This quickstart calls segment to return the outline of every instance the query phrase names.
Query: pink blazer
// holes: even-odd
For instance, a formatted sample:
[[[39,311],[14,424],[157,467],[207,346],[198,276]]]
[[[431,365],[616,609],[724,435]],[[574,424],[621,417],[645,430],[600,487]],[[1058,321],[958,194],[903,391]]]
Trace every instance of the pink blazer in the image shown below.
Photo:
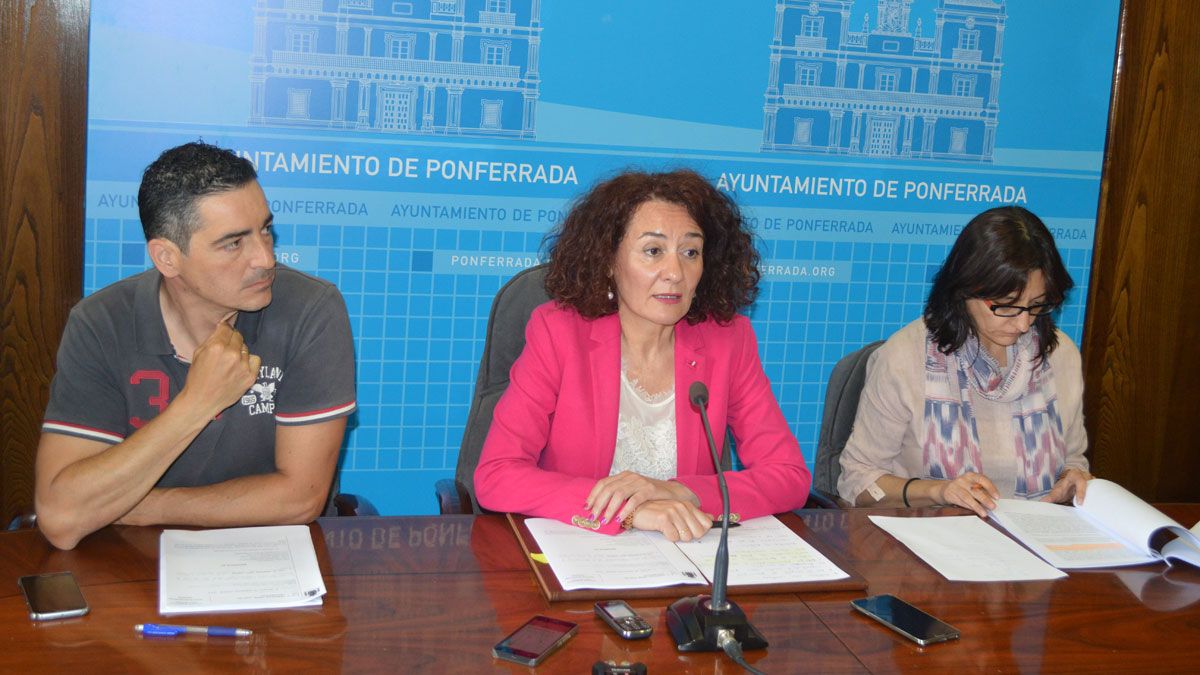
[[[616,314],[590,321],[552,301],[536,308],[526,326],[526,347],[512,368],[509,387],[498,403],[474,478],[477,500],[485,508],[578,523],[591,516],[582,506],[597,480],[609,475],[615,448],[620,390],[620,324]],[[740,315],[727,327],[710,320],[692,326],[681,320],[675,327],[675,373],[678,479],[700,498],[702,511],[721,514],[720,494],[699,414],[688,399],[691,382],[704,381],[710,393],[709,418],[719,449],[727,424],[732,429],[743,470],[726,474],[731,498],[731,511],[747,519],[802,507],[812,482],[798,445],[776,401],[759,360],[755,335],[748,319]],[[611,533],[619,531],[619,522],[609,522],[598,530]]]

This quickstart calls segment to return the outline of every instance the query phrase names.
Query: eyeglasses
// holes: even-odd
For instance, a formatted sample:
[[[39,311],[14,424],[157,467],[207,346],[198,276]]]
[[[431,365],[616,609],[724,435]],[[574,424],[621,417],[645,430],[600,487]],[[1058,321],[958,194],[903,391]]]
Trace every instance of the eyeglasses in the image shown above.
[[[1037,317],[1051,313],[1058,308],[1056,304],[1045,303],[1028,306],[1024,306],[1009,304],[996,304],[989,300],[984,300],[986,304],[994,315],[1003,318],[1010,318],[1019,316],[1026,311],[1033,317]]]

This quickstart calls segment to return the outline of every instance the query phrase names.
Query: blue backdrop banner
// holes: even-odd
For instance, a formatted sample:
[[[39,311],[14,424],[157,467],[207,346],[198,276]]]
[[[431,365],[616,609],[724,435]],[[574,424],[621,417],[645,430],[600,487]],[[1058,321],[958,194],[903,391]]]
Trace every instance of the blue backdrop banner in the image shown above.
[[[1119,0],[1012,1],[976,0],[611,0],[600,2],[521,0],[209,0],[187,4],[153,0],[92,0],[84,290],[88,293],[149,266],[135,202],[141,171],[165,148],[199,138],[231,148],[255,163],[276,219],[277,259],[337,283],[347,300],[355,339],[359,404],[340,467],[343,489],[367,495],[387,514],[434,512],[433,481],[453,474],[492,296],[513,273],[538,262],[544,236],[589,185],[623,168],[695,168],[739,201],[757,235],[765,273],[758,301],[749,312],[775,393],[810,462],[816,444],[826,379],[838,357],[919,317],[931,277],[969,217],[987,208],[1015,202],[1038,213],[1051,226],[1077,287],[1059,318],[1063,329],[1078,341],[1087,289],[1114,58]]]

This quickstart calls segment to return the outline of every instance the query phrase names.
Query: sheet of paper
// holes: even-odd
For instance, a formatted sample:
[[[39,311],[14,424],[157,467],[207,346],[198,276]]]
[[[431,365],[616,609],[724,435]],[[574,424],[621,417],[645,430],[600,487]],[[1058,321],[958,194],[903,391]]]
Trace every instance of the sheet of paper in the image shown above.
[[[553,570],[564,590],[591,589],[651,588],[683,584],[703,584],[708,583],[699,569],[674,546],[661,546],[645,533],[631,530],[611,537],[549,519],[529,518],[524,522],[543,553],[549,560]]]
[[[1150,541],[1158,528],[1167,528],[1180,535],[1193,536],[1184,527],[1120,485],[1104,479],[1093,479],[1088,482],[1084,503],[1076,505],[1090,520],[1115,534],[1119,539],[1132,545],[1144,555],[1151,555]]]
[[[1067,575],[1049,565],[976,516],[922,517],[891,517],[870,515],[869,519],[897,539],[946,578],[953,581],[1017,581],[1058,579]]]
[[[160,570],[159,611],[163,614],[172,614],[284,608],[320,605],[326,590],[319,568],[309,528],[305,526],[273,526],[192,531],[164,530],[160,538]]]
[[[1183,561],[1200,568],[1200,521],[1186,532],[1177,532],[1179,538],[1166,544],[1162,549],[1163,555],[1171,565],[1178,561]]]
[[[729,551],[730,557],[728,582],[730,586],[844,579],[849,576],[774,516],[768,516],[740,522],[740,526],[729,530]],[[720,528],[712,528],[702,539],[692,542],[682,542],[677,545],[708,577],[712,576],[720,535]]]
[[[997,522],[1046,561],[1060,569],[1069,569],[1135,565],[1155,562],[1157,557],[1136,549],[1108,530],[1101,527],[1075,507],[1051,503],[1013,499],[1000,499],[990,516]],[[1093,500],[1100,501],[1100,496],[1089,489],[1084,503],[1090,505]]]
[[[1192,539],[1181,537],[1165,544],[1162,549],[1162,556],[1172,565],[1179,560],[1200,568],[1200,548]]]

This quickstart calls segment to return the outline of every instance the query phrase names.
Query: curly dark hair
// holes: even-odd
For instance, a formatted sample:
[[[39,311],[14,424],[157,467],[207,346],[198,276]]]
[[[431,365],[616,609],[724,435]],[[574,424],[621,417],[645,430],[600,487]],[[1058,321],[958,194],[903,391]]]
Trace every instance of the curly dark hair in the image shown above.
[[[685,320],[693,325],[710,317],[722,324],[730,322],[739,310],[752,304],[757,296],[759,278],[759,255],[736,204],[695,171],[680,169],[662,173],[626,171],[599,183],[574,203],[564,221],[548,235],[549,263],[546,284],[548,295],[559,303],[573,308],[586,318],[596,318],[617,312],[617,301],[608,297],[611,286],[610,272],[617,250],[635,211],[644,203],[657,200],[683,206],[704,233],[703,272]]]
[[[252,163],[229,150],[200,141],[175,146],[165,151],[145,169],[139,189],[138,198],[139,214],[146,239],[164,238],[174,243],[186,254],[192,235],[200,225],[195,210],[198,199],[211,194],[239,189],[258,177]]]
[[[934,278],[923,316],[927,328],[934,337],[941,352],[948,354],[957,350],[976,329],[966,306],[966,300],[974,298],[995,300],[1023,292],[1030,273],[1040,269],[1045,279],[1045,303],[1057,306],[1062,304],[1074,283],[1064,265],[1052,235],[1041,219],[1027,209],[1017,206],[1006,206],[988,210],[974,217],[961,232],[942,266]],[[1035,318],[1033,324],[1040,338],[1038,361],[1053,352],[1058,343],[1052,311]]]

